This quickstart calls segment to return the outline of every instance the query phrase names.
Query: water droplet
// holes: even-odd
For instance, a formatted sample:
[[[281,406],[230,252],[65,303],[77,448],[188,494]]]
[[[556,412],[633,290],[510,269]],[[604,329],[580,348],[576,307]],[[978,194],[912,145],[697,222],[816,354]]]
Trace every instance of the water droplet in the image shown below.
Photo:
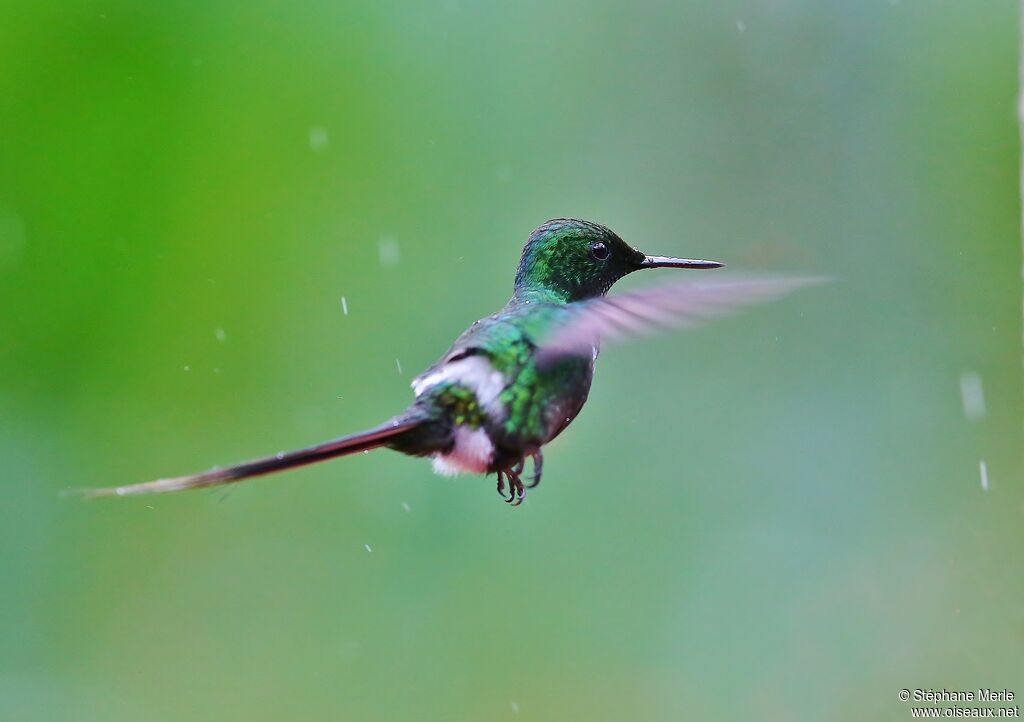
[[[960,387],[962,403],[965,416],[969,422],[978,422],[986,417],[986,406],[982,381],[979,375],[971,370],[960,374]]]
[[[319,126],[311,126],[308,131],[309,147],[315,152],[324,152],[329,146],[329,136],[326,128]]]
[[[189,365],[185,365],[183,370],[186,372],[190,371],[190,367]]]
[[[21,218],[12,211],[0,208],[0,266],[12,264],[20,259],[27,244],[27,229]]]
[[[400,248],[397,240],[390,236],[382,236],[378,241],[378,247],[379,259],[381,266],[390,267],[397,265],[400,259]]]
[[[275,455],[275,458],[279,460],[285,457],[285,452],[281,451],[280,451]]]

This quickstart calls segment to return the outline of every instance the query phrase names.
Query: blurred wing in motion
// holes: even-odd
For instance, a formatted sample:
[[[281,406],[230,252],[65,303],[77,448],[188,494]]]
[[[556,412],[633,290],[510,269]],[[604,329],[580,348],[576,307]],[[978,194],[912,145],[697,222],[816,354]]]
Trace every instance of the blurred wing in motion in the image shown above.
[[[778,298],[801,287],[823,283],[829,279],[821,277],[749,277],[720,275],[714,279],[677,282],[606,297],[571,304],[565,320],[550,331],[538,347],[537,364],[543,367],[567,355],[589,354],[602,342],[615,342],[627,340],[667,328],[691,328],[744,307]]]

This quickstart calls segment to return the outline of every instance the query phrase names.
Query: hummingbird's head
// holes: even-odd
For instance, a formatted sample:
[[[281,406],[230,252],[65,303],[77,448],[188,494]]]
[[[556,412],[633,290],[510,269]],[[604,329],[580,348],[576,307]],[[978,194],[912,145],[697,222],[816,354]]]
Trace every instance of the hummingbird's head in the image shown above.
[[[535,295],[553,297],[564,302],[571,302],[604,295],[617,280],[636,270],[661,267],[709,269],[724,266],[720,262],[647,255],[626,243],[606,226],[582,220],[562,218],[548,221],[533,231],[524,247],[515,282],[516,296]]]

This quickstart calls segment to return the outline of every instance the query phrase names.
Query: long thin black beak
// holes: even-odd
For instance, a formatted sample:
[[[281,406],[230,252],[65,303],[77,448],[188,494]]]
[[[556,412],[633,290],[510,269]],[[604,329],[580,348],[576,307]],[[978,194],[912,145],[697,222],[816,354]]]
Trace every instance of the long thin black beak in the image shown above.
[[[662,267],[677,268],[700,269],[711,269],[723,267],[725,264],[721,262],[706,260],[677,258],[660,256],[646,256],[644,260],[640,263],[640,268],[658,268]]]

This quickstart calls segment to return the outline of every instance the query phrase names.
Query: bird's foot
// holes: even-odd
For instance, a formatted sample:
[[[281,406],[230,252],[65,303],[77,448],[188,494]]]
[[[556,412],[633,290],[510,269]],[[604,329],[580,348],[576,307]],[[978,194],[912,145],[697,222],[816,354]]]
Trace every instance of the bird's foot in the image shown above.
[[[524,486],[530,490],[540,484],[543,468],[543,457],[541,451],[538,450],[530,455],[533,461],[533,473],[531,476],[531,481]],[[525,459],[519,463],[521,467],[525,467]]]
[[[512,506],[517,506],[521,504],[525,497],[525,487],[514,467],[497,471],[497,491],[504,501]],[[505,498],[505,481],[508,480],[509,490],[508,498]]]

